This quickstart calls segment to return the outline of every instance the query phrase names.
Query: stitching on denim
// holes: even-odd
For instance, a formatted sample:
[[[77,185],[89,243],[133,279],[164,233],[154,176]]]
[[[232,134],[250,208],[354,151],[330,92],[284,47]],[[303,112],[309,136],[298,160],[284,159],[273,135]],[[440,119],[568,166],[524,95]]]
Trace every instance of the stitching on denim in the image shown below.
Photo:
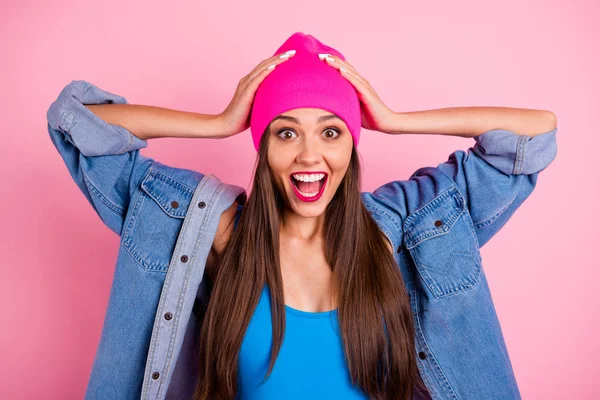
[[[185,272],[185,278],[179,291],[179,297],[177,301],[174,321],[175,319],[178,323],[174,323],[171,329],[169,344],[167,348],[163,371],[165,374],[169,372],[172,358],[174,345],[177,338],[177,334],[179,327],[179,323],[181,316],[182,307],[185,300],[188,289],[189,280],[191,276],[192,268],[187,268]],[[198,254],[199,244],[207,226],[213,215],[216,209],[217,202],[216,200],[220,195],[225,187],[222,183],[217,189],[213,191],[211,199],[208,201],[209,209],[207,209],[204,217],[202,226],[200,230],[201,234],[197,235],[193,248],[193,252],[190,262],[193,262]],[[160,397],[166,379],[162,379],[157,390],[157,395]]]
[[[424,206],[415,211],[408,216],[405,222],[405,226],[404,230],[407,234],[407,249],[411,249],[419,244],[423,241],[434,237],[446,234],[450,231],[458,218],[465,208],[465,203],[456,186],[452,186],[452,187],[438,195]],[[413,240],[413,235],[409,233],[414,226],[419,225],[414,221],[418,221],[418,214],[429,212],[440,203],[446,199],[450,195],[461,202],[462,206],[461,209],[457,207],[450,211],[449,216],[450,223],[442,227],[441,231],[438,229],[430,229],[417,235]]]
[[[401,232],[402,232],[402,227],[401,225],[396,223],[396,219],[393,215],[383,208],[382,208],[378,206],[366,203],[363,203],[367,209],[370,209],[384,215],[388,217],[388,218],[395,227]]]
[[[148,353],[143,385],[142,390],[142,394],[145,393],[148,395],[150,381],[149,379],[155,362],[156,352],[159,340],[161,324],[162,313],[164,309],[166,298],[162,296],[162,290],[151,335],[151,341]],[[184,238],[191,223],[191,218],[186,218],[180,232],[179,238],[176,245],[163,285],[163,290],[168,290],[174,271],[173,267],[177,261],[176,255],[180,253]],[[205,176],[206,179],[202,179],[199,183],[197,189],[200,193],[207,184],[209,180],[209,176]],[[164,288],[166,284],[168,288]]]
[[[524,154],[525,144],[529,136],[523,135],[519,135],[517,142],[516,151],[516,157],[515,164],[513,170],[513,174],[516,175],[521,174],[523,166],[524,158]]]
[[[523,184],[523,179],[519,183],[518,187],[514,196],[509,202],[508,204],[502,207],[498,210],[490,217],[485,220],[475,223],[474,224],[474,228],[477,230],[481,230],[485,228],[490,224],[500,217],[514,202],[518,196],[520,192],[521,188]]]
[[[148,176],[143,179],[141,186],[144,192],[148,194],[159,206],[165,213],[176,218],[184,218],[187,211],[187,209],[182,208],[178,211],[171,211],[167,210],[166,205],[161,201],[162,197],[159,196],[159,190],[154,190],[152,187],[152,178],[155,178],[164,182],[176,188],[184,191],[183,195],[186,201],[190,201],[193,196],[194,190],[176,180],[172,179],[165,175],[161,174],[150,167],[151,170]]]
[[[407,235],[408,237],[408,241],[407,245],[412,248],[424,241],[435,237],[447,234],[453,227],[460,215],[464,210],[464,208],[456,208],[448,214],[447,221],[451,222],[442,226],[441,230],[439,229],[430,228],[426,231],[422,232],[413,239],[411,239],[411,235]],[[413,228],[413,226],[410,227]]]
[[[133,233],[131,233],[132,228],[128,228],[134,223],[129,223],[127,230],[123,235],[127,239],[123,240],[123,245],[126,249],[144,270],[149,271],[160,271],[165,272],[168,268],[168,266],[164,267],[158,263],[153,263],[147,260],[143,257],[134,253],[133,250]],[[133,212],[131,220],[133,221],[136,217],[139,212],[140,203],[142,203],[145,195],[153,202],[153,198],[144,192],[143,192],[138,196],[138,200],[135,204],[135,209]]]
[[[445,289],[432,277],[428,270],[420,268],[419,263],[413,255],[414,249],[424,240],[409,248],[407,243],[407,248],[413,261],[418,274],[433,294],[435,298],[444,298],[459,294],[471,289],[477,284],[482,267],[479,257],[479,253],[477,253],[477,258],[473,258],[472,250],[479,248],[474,229],[469,226],[468,228],[471,236],[473,248],[469,249],[470,253],[468,255],[473,259],[475,275],[473,277],[469,276],[469,281],[461,284],[449,283],[450,287]],[[464,206],[453,224],[454,225],[464,218],[463,222],[469,225],[470,218],[468,215],[468,211]],[[453,253],[450,257],[454,257]],[[449,258],[447,262],[451,261]],[[450,231],[449,229],[446,233]]]
[[[73,96],[76,100],[81,102],[83,105],[83,99],[88,91],[92,88],[92,86],[89,82],[85,81],[82,81],[85,88],[82,93],[81,96],[81,100],[79,100],[74,96]]]
[[[123,154],[130,151],[134,138],[133,134],[128,131],[124,128],[122,129],[125,129],[128,134],[128,136],[127,134],[128,140],[126,144],[119,152],[121,154]],[[118,129],[111,127],[111,129],[113,129],[117,131],[119,133]]]
[[[441,369],[438,362],[433,353],[430,346],[425,338],[420,321],[418,317],[419,313],[418,314],[419,306],[418,297],[415,289],[410,297],[415,299],[415,309],[414,315],[415,327],[417,331],[417,335],[416,336],[421,343],[424,350],[426,350],[426,358],[429,360],[427,364],[433,364],[434,372],[438,372],[438,379],[441,375],[441,384],[446,384],[446,388],[454,399],[458,399],[458,398],[454,390],[450,384],[447,378]],[[430,382],[429,375],[425,373],[421,377],[429,383],[428,390],[434,389],[436,397],[442,398],[439,394],[434,383]],[[413,287],[416,287],[414,280],[415,278],[413,274]],[[417,361],[417,365],[420,366],[420,361]],[[443,389],[445,387],[441,385]]]
[[[404,222],[404,228],[410,225],[412,221],[416,218],[414,214],[420,213],[423,209],[432,207],[438,203],[443,199],[449,195],[451,191],[457,191],[455,184],[436,196],[432,199],[420,207],[415,210],[407,216],[406,220]]]
[[[168,267],[164,267],[160,266],[150,263],[146,263],[146,261],[141,257],[133,253],[130,247],[124,245],[123,247],[143,270],[147,272],[157,272],[162,273],[164,274],[168,269]]]
[[[392,217],[388,218],[393,221],[392,222],[399,230],[398,238],[398,242],[396,242],[392,239],[396,236],[388,229],[384,221],[380,224],[378,222],[371,214],[371,217],[380,230],[386,237],[389,241],[391,243],[394,257],[397,254],[395,250],[399,247],[402,242],[402,232],[398,225],[394,223]],[[375,212],[380,212],[385,215],[389,216],[389,214],[381,210],[377,207],[372,207],[366,204],[365,203],[365,207],[368,211],[369,209]]]
[[[128,217],[127,225],[123,227],[121,237],[121,244],[139,265],[143,270],[151,272],[159,272],[163,273],[168,270],[168,266],[164,267],[147,262],[142,258],[133,253],[132,247],[133,235],[133,226],[140,211],[140,205],[144,199],[144,196],[148,196],[142,191],[136,191],[130,202],[129,211],[130,209],[130,214]],[[151,166],[146,172],[142,181],[148,176],[150,175]]]
[[[477,250],[477,259],[480,264],[481,264],[481,257],[479,249],[481,248],[477,234],[476,230],[473,223],[472,217],[467,207],[465,209],[465,218],[467,219],[466,223],[469,224],[469,230],[471,234],[475,247]]]
[[[182,207],[179,211],[171,211],[167,210],[165,205],[154,191],[150,189],[145,186],[142,186],[144,192],[159,205],[159,208],[164,211],[168,215],[177,218],[181,219],[185,217],[186,210]]]
[[[158,178],[164,181],[164,182],[172,184],[193,194],[195,190],[196,189],[191,187],[187,185],[186,185],[179,181],[174,179],[169,176],[162,173],[155,168],[152,168],[152,170],[151,174],[157,178]]]
[[[156,355],[156,350],[159,341],[162,310],[164,310],[165,299],[161,293],[153,327],[150,346],[147,358],[147,362],[145,371],[144,382],[142,390],[142,394],[145,393],[148,395],[148,388],[150,383],[149,379],[153,366]],[[176,247],[173,254],[167,274],[163,283],[163,290],[166,290],[165,286],[170,285],[171,278],[173,273],[173,267],[177,261],[177,256],[181,250],[183,243],[182,239],[189,228],[190,220],[184,221]],[[202,180],[199,184],[198,190],[202,190],[208,181],[206,178],[203,183]]]
[[[119,216],[123,216],[124,212],[124,209],[111,202],[104,194],[93,185],[83,170],[82,169],[82,174],[84,178],[84,181],[90,192],[110,209],[117,213]]]

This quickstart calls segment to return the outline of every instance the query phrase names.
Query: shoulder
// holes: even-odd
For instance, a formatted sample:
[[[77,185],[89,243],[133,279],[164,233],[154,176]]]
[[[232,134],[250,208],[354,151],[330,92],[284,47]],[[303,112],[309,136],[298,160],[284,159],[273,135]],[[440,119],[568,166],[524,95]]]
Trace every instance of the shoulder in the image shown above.
[[[174,167],[159,162],[155,162],[142,182],[141,189],[157,200],[163,208],[172,209],[180,218],[184,218],[193,196],[199,185],[203,185],[201,189],[205,198],[218,198],[220,202],[217,208],[225,210],[220,214],[217,230],[213,242],[212,250],[220,254],[229,240],[233,231],[235,218],[241,207],[238,198],[242,203],[245,199],[245,190],[240,187],[222,182],[214,175],[206,175],[194,170]],[[216,193],[221,193],[217,197]]]
[[[211,251],[215,253],[220,256],[225,248],[230,239],[234,229],[235,223],[235,219],[241,207],[235,200],[228,209],[223,212],[220,218],[219,224],[216,232]]]

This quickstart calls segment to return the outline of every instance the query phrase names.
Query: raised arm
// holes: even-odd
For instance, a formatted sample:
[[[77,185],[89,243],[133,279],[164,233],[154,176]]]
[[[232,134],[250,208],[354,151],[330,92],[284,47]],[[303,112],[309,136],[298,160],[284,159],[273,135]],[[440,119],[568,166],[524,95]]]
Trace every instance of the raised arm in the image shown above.
[[[48,131],[52,141],[65,163],[73,179],[105,224],[114,232],[120,235],[131,197],[135,188],[142,179],[154,160],[140,154],[139,150],[148,146],[147,139],[159,137],[203,137],[212,138],[224,136],[222,127],[214,116],[184,112],[149,106],[137,105],[130,105],[124,97],[106,91],[86,81],[76,80],[65,86],[47,111]]]
[[[400,221],[445,191],[455,186],[464,198],[474,225],[480,247],[484,245],[503,225],[532,192],[536,184],[538,174],[552,162],[557,153],[556,132],[557,117],[551,111],[497,107],[459,107],[403,113],[396,113],[384,104],[368,81],[347,61],[331,55],[320,55],[325,62],[337,69],[355,88],[361,103],[362,127],[391,134],[406,133],[447,134],[474,138],[476,143],[473,148],[452,152],[447,161],[435,167],[424,167],[417,170],[406,180],[392,181],[376,189],[371,196],[383,206],[393,210]]]
[[[230,103],[221,114],[216,115],[187,112],[151,106],[129,104],[124,97],[111,93],[83,80],[74,80],[63,88],[58,97],[50,106],[47,112],[48,130],[52,141],[65,163],[73,179],[103,221],[111,230],[120,235],[131,197],[134,191],[154,161],[140,154],[140,149],[147,147],[147,139],[167,137],[198,138],[224,138],[240,133],[249,127],[249,116],[256,90],[262,81],[274,67],[293,56],[293,51],[264,59],[247,75],[240,80]]]
[[[131,104],[107,103],[109,104],[85,105],[89,110],[108,124],[118,125],[124,128],[141,140],[170,137],[185,138],[213,138],[217,139],[227,137],[228,133],[225,128],[222,117],[218,114],[202,114],[152,106]]]
[[[477,106],[473,107],[457,107],[420,111],[392,113],[383,131],[390,134],[434,134],[451,135],[465,137],[475,137],[492,130],[502,130],[511,131],[517,134],[532,137],[554,130],[557,126],[557,116],[550,111],[544,110],[498,107],[488,107]]]

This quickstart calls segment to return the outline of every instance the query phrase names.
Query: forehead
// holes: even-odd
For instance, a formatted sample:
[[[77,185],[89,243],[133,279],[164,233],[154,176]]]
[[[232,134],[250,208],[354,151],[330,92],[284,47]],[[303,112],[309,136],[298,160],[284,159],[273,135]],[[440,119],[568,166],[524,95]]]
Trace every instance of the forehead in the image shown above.
[[[297,109],[290,110],[283,113],[274,118],[271,122],[279,121],[286,121],[299,124],[308,123],[320,123],[333,120],[343,121],[335,114],[326,110],[317,108],[295,108]]]

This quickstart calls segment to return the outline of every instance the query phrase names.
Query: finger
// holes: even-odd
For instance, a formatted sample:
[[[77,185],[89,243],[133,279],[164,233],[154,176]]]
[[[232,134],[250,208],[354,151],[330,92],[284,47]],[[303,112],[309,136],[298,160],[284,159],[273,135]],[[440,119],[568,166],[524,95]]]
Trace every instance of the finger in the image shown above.
[[[334,55],[327,55],[321,58],[329,65],[339,70],[340,67],[344,67],[358,79],[368,86],[369,84],[367,80],[361,76],[355,68],[348,62]]]
[[[241,86],[241,90],[244,92],[249,91],[247,90],[255,91],[266,76],[276,68],[276,66],[286,61],[288,58],[278,59],[272,60],[271,64],[255,71],[249,75],[248,75],[244,85]]]
[[[340,57],[331,56],[324,58],[324,62],[333,67],[339,70],[344,67],[348,73],[352,75],[355,79],[359,81],[369,89],[370,85],[367,80],[362,77],[349,63],[339,58]]]
[[[339,67],[340,74],[349,81],[362,96],[367,96],[369,93],[369,86],[363,82],[355,75],[344,67]]]
[[[329,54],[323,53],[325,54],[319,54],[319,58],[327,62],[328,60],[326,59],[333,59],[334,63],[338,63],[357,74],[358,76],[358,71],[348,62],[335,55]]]
[[[295,50],[291,50],[289,51],[277,54],[269,58],[264,60],[257,65],[244,79],[248,81],[252,80],[255,77],[260,73],[266,68],[273,64],[277,65],[282,63],[286,61],[295,55]]]
[[[244,89],[244,93],[250,93],[253,95],[258,88],[258,87],[262,82],[276,67],[279,63],[274,63],[267,67],[260,70],[256,71],[253,75],[248,81]]]

